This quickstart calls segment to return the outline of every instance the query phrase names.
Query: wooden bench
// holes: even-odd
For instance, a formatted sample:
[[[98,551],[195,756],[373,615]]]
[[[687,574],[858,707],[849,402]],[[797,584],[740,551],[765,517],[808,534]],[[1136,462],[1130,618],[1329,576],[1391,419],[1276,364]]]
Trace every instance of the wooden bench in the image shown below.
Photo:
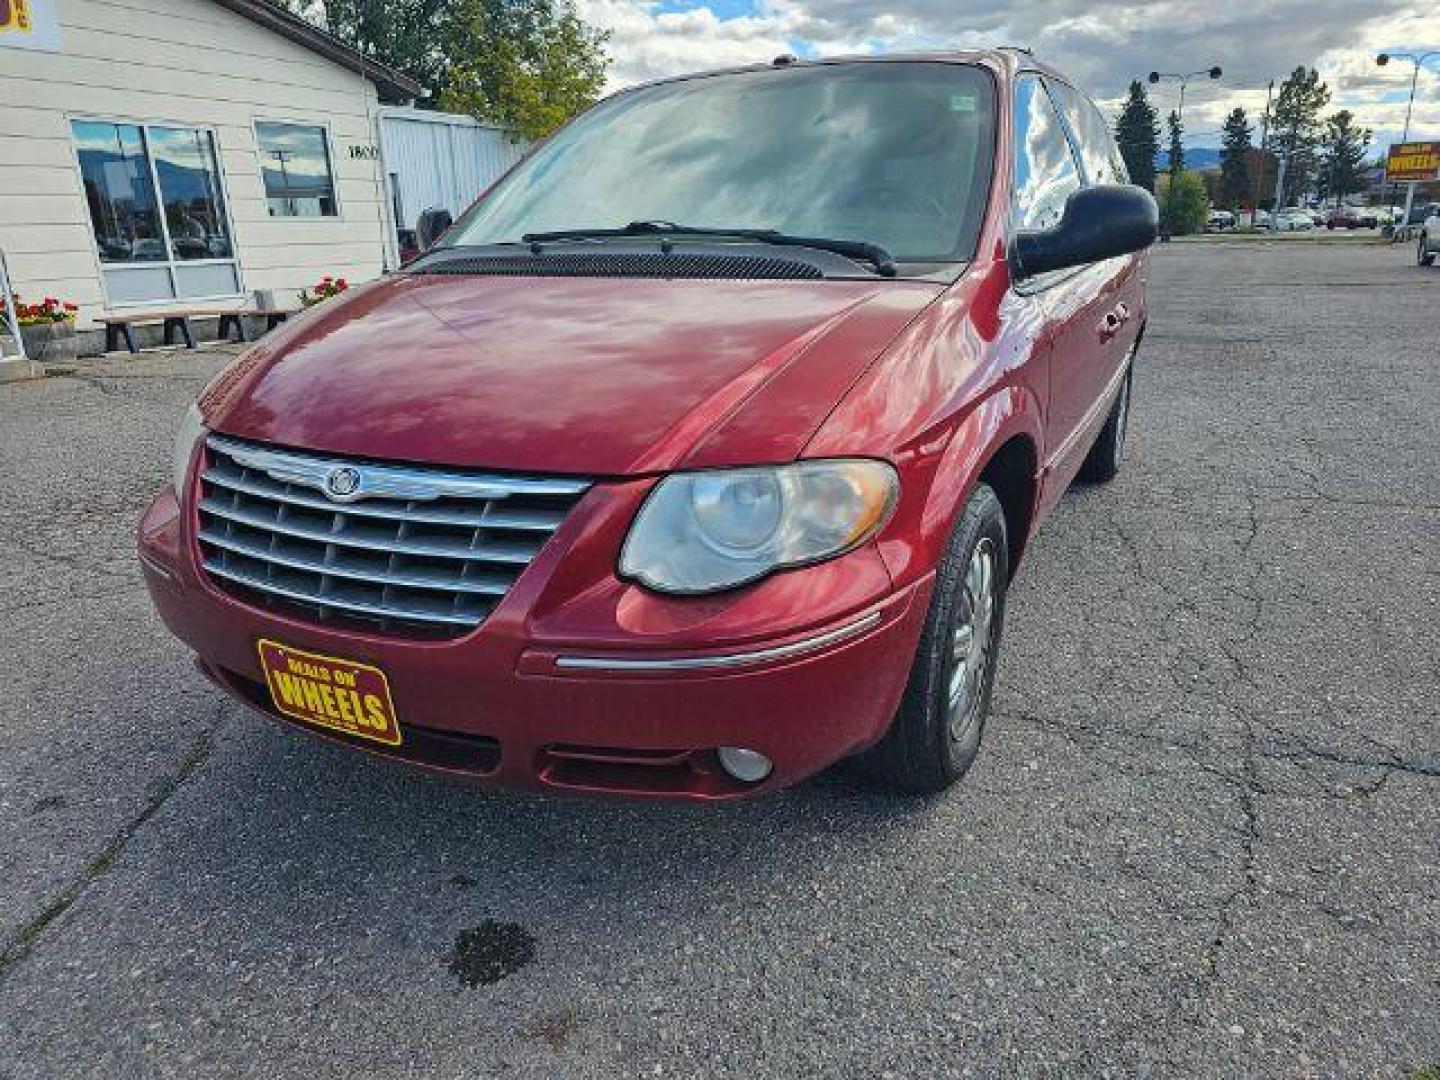
[[[139,347],[132,329],[138,325],[163,324],[163,342],[167,345],[174,344],[177,332],[188,349],[196,349],[196,340],[190,320],[194,318],[219,317],[218,340],[230,340],[232,332],[241,343],[251,340],[245,325],[245,317],[252,316],[265,319],[267,333],[296,313],[294,309],[217,308],[162,309],[139,310],[127,313],[113,313],[97,317],[95,323],[105,327],[105,352],[115,351],[122,340],[130,353],[139,353]]]

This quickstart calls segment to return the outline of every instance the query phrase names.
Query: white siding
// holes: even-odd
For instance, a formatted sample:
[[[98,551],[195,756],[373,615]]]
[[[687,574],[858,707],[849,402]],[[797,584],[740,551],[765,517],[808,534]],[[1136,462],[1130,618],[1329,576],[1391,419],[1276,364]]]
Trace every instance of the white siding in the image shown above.
[[[465,116],[394,107],[381,110],[380,129],[384,160],[399,207],[398,218],[405,227],[413,227],[420,212],[433,207],[445,208],[457,216],[525,154],[529,144],[515,139],[507,132]]]
[[[0,237],[18,290],[33,299],[46,292],[82,304],[81,326],[105,305],[100,274],[69,127],[70,118],[83,117],[176,123],[211,128],[217,140],[243,290],[270,289],[292,294],[327,272],[359,281],[379,275],[393,237],[381,163],[349,156],[350,145],[377,146],[375,87],[359,75],[207,0],[58,0],[63,50],[59,55],[0,48]],[[253,127],[256,118],[322,125],[328,128],[339,213],[335,218],[273,218],[268,215]]]

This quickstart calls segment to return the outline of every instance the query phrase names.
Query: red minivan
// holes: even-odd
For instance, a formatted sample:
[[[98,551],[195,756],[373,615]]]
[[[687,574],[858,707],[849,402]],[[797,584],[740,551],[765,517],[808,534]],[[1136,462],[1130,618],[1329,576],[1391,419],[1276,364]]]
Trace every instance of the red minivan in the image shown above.
[[[333,299],[265,338],[218,376],[189,411],[175,446],[174,475],[139,525],[139,556],[158,612],[213,681],[258,711],[354,747],[504,785],[636,797],[721,799],[777,789],[850,756],[900,788],[934,792],[958,780],[976,756],[994,678],[1008,583],[1036,526],[1076,476],[1107,481],[1121,464],[1134,356],[1146,322],[1142,253],[1158,230],[1153,198],[1130,185],[1103,116],[1071,83],[1019,50],[797,62],[671,79],[618,93],[584,114],[530,155],[402,271]]]

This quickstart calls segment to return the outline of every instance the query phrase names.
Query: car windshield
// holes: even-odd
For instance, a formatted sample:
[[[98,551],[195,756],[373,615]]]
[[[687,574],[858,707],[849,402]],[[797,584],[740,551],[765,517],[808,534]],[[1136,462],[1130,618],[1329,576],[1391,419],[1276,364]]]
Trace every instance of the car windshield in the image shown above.
[[[622,228],[632,222],[664,221],[687,227],[769,229],[789,234],[876,243],[903,262],[942,263],[972,258],[990,179],[995,117],[993,80],[974,65],[931,62],[856,62],[808,65],[692,78],[616,95],[559,132],[462,217],[447,239],[447,246],[517,242],[526,234],[568,229]]]

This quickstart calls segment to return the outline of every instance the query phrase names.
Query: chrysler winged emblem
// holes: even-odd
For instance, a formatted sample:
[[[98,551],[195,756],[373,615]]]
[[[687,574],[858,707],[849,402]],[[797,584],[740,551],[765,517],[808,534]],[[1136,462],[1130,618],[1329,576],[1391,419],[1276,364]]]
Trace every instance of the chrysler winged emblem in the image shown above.
[[[360,472],[355,468],[348,466],[343,466],[331,470],[326,477],[324,486],[326,494],[336,501],[343,501],[355,495],[360,486],[361,478]]]

